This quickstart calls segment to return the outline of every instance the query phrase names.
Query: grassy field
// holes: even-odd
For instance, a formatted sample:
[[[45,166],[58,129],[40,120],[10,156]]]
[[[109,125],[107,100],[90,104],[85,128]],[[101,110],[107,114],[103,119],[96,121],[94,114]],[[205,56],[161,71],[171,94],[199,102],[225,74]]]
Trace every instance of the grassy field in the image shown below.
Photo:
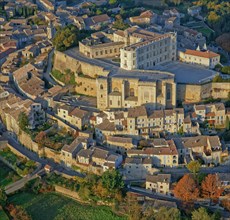
[[[122,220],[126,218],[116,216],[108,207],[103,207],[95,206],[97,207],[87,205],[83,205],[69,198],[61,196],[61,195],[53,193],[42,194],[36,195],[31,193],[27,193],[23,192],[10,197],[10,202],[14,203],[14,204],[22,206],[31,216],[33,220],[42,220],[46,219],[53,220],[66,220],[64,219],[73,220],[99,220],[103,219],[108,220]]]
[[[211,35],[213,31],[211,29],[204,27],[200,27],[202,28],[196,28],[197,31],[202,33],[204,36],[209,37],[211,36],[209,35]]]
[[[21,178],[16,174],[17,173],[10,168],[0,161],[0,185],[1,187],[5,187],[7,185],[16,181]]]

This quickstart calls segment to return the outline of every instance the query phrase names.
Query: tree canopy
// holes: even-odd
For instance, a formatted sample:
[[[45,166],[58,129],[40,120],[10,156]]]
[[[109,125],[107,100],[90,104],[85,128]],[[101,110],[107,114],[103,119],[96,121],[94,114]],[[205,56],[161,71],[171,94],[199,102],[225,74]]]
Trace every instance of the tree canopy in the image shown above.
[[[220,186],[220,182],[216,174],[209,174],[209,175],[205,177],[206,178],[202,181],[201,188],[202,195],[205,199],[206,198],[214,199],[219,198],[223,191],[221,187]]]
[[[214,218],[215,214],[211,215],[213,216],[209,215],[209,214],[205,208],[202,207],[198,209],[193,211],[192,214],[192,220],[209,220],[216,219]]]
[[[124,186],[124,182],[123,182],[121,174],[116,170],[109,170],[105,172],[104,172],[102,176],[102,184],[104,187],[110,191],[116,191],[122,189]]]
[[[161,207],[154,215],[154,219],[157,220],[180,220],[181,218],[181,214],[179,210],[180,209],[175,208],[171,208]]]
[[[5,189],[0,188],[0,206],[4,206],[6,204],[7,198],[6,194],[4,190]]]
[[[25,112],[21,112],[19,115],[18,119],[19,123],[19,127],[24,131],[26,130],[29,124],[28,116],[27,116]]]
[[[230,33],[225,33],[216,38],[216,43],[219,45],[225,50],[229,52],[230,52]]]
[[[221,72],[225,74],[230,74],[230,66],[225,66],[221,68]]]
[[[187,166],[188,170],[194,174],[197,174],[200,170],[201,166],[199,162],[200,161],[191,161]]]
[[[192,201],[199,197],[199,190],[196,183],[195,182],[194,178],[190,174],[186,174],[180,179],[176,186],[174,190],[174,193],[177,198],[179,198],[184,201]]]
[[[116,19],[116,20],[113,25],[113,29],[114,28],[121,30],[124,30],[128,28],[130,26],[126,23],[124,23],[124,21],[120,18],[121,19]]]

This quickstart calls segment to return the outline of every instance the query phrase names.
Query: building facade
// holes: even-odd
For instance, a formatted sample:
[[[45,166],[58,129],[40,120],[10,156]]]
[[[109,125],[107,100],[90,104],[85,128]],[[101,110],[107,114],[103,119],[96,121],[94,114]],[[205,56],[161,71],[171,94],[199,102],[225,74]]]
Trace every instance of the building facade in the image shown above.
[[[142,105],[144,104],[154,109],[159,109],[172,108],[176,106],[176,84],[173,77],[169,75],[162,79],[146,79],[120,77],[106,78],[97,78],[96,82],[97,84],[97,106],[99,109],[116,108],[128,108]],[[154,73],[151,75],[154,76]]]
[[[120,67],[127,70],[138,69],[142,69],[146,70],[151,69],[160,64],[163,64],[167,62],[176,60],[177,42],[177,37],[176,33],[172,33],[160,34],[148,31],[134,27],[128,29],[123,32],[122,31],[118,31],[114,33],[114,41],[120,41],[125,42],[125,46],[120,51],[120,61],[121,59]]]
[[[179,52],[179,59],[183,62],[194,64],[198,64],[209,68],[212,69],[214,69],[216,65],[220,63],[220,55],[211,51],[206,50],[208,51],[190,50],[188,49],[184,52]]]

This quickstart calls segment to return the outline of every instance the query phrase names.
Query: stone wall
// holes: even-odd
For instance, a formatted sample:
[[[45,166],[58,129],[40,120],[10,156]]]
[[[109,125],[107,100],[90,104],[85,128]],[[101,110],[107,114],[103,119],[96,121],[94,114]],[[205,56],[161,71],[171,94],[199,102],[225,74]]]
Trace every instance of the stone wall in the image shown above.
[[[54,56],[54,61],[53,68],[58,70],[63,73],[66,69],[70,69],[73,72],[78,72],[80,68],[80,66],[79,61],[64,54],[64,53],[57,51],[55,51]]]
[[[96,83],[96,79],[83,77],[77,76],[75,79],[75,80],[77,84],[75,88],[75,91],[78,93],[87,95],[96,97],[97,93]]]
[[[199,85],[191,85],[181,84],[177,84],[177,99],[178,101],[195,102],[199,102],[201,99],[201,86]]]
[[[96,78],[98,76],[104,76],[104,77],[108,76],[109,72],[109,71],[104,69],[104,68],[100,66],[94,65],[88,63],[82,62],[80,62],[81,66],[81,70],[83,74],[88,75],[93,78]]]
[[[73,191],[70,190],[60,186],[56,185],[55,186],[55,191],[64,195],[75,199],[81,202],[82,202],[82,201],[77,192]]]
[[[23,131],[21,129],[18,136],[18,138],[19,142],[27,148],[37,153],[39,153],[39,149],[38,144],[31,139],[30,135],[29,135]]]
[[[229,93],[230,93],[230,83],[217,83],[209,82],[211,83],[201,84],[203,85],[187,84],[178,84],[177,87],[177,100],[181,101],[192,102],[199,102],[203,100],[211,97],[216,98],[226,99],[227,98]]]
[[[54,160],[55,162],[60,163],[60,152],[56,151],[46,147],[43,148],[43,153],[46,157]]]
[[[89,77],[95,78],[98,76],[106,76],[110,73],[109,72],[108,70],[104,70],[104,68],[100,66],[94,65],[77,60],[77,58],[73,58],[69,56],[64,53],[57,51],[55,51],[54,61],[54,65],[53,68],[58,70],[63,73],[66,69],[70,69],[71,71],[75,73],[77,72],[81,72],[86,75],[91,76]]]
[[[210,92],[214,99],[215,98],[227,98],[229,93],[230,93],[230,83],[227,82],[223,83],[224,82],[220,83],[217,82],[213,83],[212,82],[212,87]]]

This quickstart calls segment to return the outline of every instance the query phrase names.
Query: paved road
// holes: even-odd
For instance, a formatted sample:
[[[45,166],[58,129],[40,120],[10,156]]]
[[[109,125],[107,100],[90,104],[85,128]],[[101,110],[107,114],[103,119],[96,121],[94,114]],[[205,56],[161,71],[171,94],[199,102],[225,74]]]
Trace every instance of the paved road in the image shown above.
[[[221,166],[213,167],[201,168],[201,173],[230,173],[230,166],[226,165],[219,165]],[[188,169],[186,168],[162,168],[163,173],[181,174],[187,173],[189,173]]]
[[[43,76],[47,82],[49,82],[52,86],[53,84],[53,86],[58,84],[56,82],[50,75],[52,68],[52,58],[54,53],[54,49],[51,49],[53,50],[49,53],[48,58],[48,64],[46,70],[43,74]]]
[[[13,193],[18,190],[24,187],[27,182],[33,179],[37,178],[37,176],[35,175],[32,176],[28,175],[25,177],[24,177],[21,179],[7,186],[5,189],[6,194],[10,194]]]
[[[35,153],[31,151],[24,147],[20,144],[14,139],[13,138],[8,136],[8,138],[9,144],[10,144],[17,150],[29,158],[29,159],[39,163],[43,166],[47,165],[46,164],[50,165],[53,169],[57,171],[68,175],[73,176],[85,177],[86,176],[81,173],[77,172],[71,169],[69,169],[49,159],[45,158],[41,158]]]
[[[144,189],[143,189],[136,187],[132,187],[128,189],[130,190],[128,191],[138,193],[144,196],[145,196],[155,199],[161,200],[174,202],[179,203],[180,203],[182,202],[178,199],[174,197],[172,197],[161,195],[154,193],[148,192]]]

